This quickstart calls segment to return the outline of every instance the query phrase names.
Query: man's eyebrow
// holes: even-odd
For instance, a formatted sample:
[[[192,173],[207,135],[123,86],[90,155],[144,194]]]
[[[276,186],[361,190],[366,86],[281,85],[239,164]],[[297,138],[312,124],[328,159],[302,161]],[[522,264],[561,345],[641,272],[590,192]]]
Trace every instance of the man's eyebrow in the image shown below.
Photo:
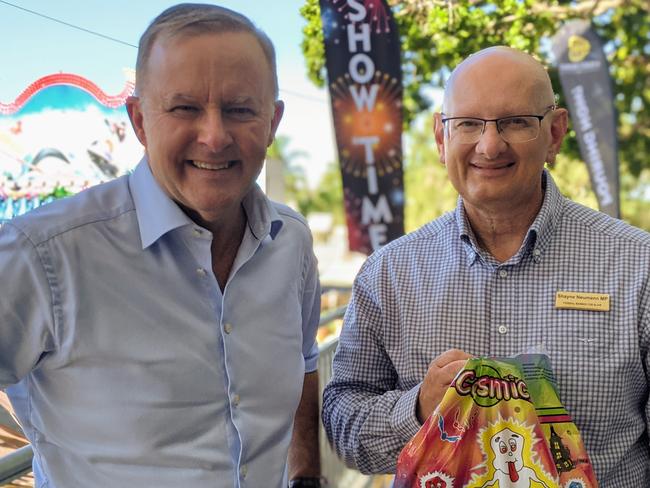
[[[181,93],[174,93],[172,94],[164,97],[163,100],[168,103],[191,102],[196,102],[195,98],[189,95]]]
[[[238,96],[228,99],[227,98],[226,104],[252,104],[257,102],[256,98],[252,96],[247,96],[243,95],[245,96]]]

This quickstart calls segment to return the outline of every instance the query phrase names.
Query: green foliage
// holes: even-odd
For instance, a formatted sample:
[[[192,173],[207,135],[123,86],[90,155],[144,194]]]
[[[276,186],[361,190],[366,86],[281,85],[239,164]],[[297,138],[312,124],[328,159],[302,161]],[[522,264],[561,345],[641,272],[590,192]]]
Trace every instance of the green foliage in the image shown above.
[[[317,188],[313,189],[309,188],[306,176],[303,167],[295,163],[295,159],[305,154],[295,151],[290,151],[288,147],[290,142],[288,136],[278,135],[267,151],[267,158],[282,161],[286,203],[307,217],[311,212],[321,212],[332,213],[334,224],[343,224],[345,220],[343,206],[343,195],[341,175],[338,166],[334,163],[330,163],[325,171]]]
[[[431,102],[426,96],[426,90],[432,87],[442,87],[450,70],[471,53],[486,47],[496,45],[507,45],[530,52],[549,64],[549,40],[566,20],[577,18],[591,19],[596,31],[606,43],[606,53],[611,69],[616,106],[619,116],[619,156],[623,170],[637,177],[650,165],[648,158],[650,151],[650,28],[647,0],[612,0],[608,1],[582,0],[573,2],[554,0],[511,0],[489,1],[465,0],[452,1],[389,0],[401,35],[404,94],[404,119],[406,127],[421,113],[430,108]],[[324,49],[318,0],[307,0],[300,12],[308,22],[303,31],[304,35],[302,45],[309,76],[318,86],[323,86],[326,77]],[[565,145],[564,152],[574,159],[580,159],[574,131],[571,131]],[[551,67],[549,71],[555,87],[559,90],[556,70]],[[560,105],[564,99],[560,93]]]
[[[294,163],[296,158],[303,155],[303,153],[294,151],[289,151],[288,146],[290,141],[287,136],[280,135],[275,137],[273,142],[267,151],[267,159],[273,159],[281,161],[283,171],[285,190],[285,199],[288,204],[304,215],[306,210],[310,204],[310,198],[307,180],[304,170],[301,166]]]
[[[320,9],[318,0],[307,0],[304,5],[300,10],[301,15],[308,21],[307,25],[303,28],[303,40],[301,44],[307,67],[308,76],[318,87],[323,86],[325,78],[325,62],[324,41],[320,16]]]
[[[322,177],[318,187],[310,192],[311,197],[309,206],[306,210],[307,213],[314,212],[320,212],[331,213],[333,216],[333,223],[336,225],[341,225],[345,223],[342,182],[341,173],[338,164],[330,163]]]
[[[633,225],[646,230],[650,232],[650,170],[644,169],[638,177],[627,173],[621,174],[621,196],[621,213],[625,220]]]
[[[432,117],[423,117],[421,123],[413,124],[413,128],[406,138],[408,142],[405,146],[404,180],[405,194],[405,231],[409,232],[414,230],[446,212],[454,209],[458,195],[448,179],[446,169],[440,161],[431,128]]]
[[[638,177],[626,172],[622,172],[620,181],[621,191],[621,212],[626,222],[650,232],[650,171],[645,170]],[[549,169],[561,192],[566,196],[574,201],[595,209],[598,208],[597,199],[592,189],[587,168],[581,161],[572,159],[563,155],[559,155],[556,164]]]

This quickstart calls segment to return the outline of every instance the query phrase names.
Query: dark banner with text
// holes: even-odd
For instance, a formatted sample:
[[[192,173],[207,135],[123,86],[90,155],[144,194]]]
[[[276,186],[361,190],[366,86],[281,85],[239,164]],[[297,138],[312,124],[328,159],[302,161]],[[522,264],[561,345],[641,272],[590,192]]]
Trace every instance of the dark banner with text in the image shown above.
[[[402,91],[399,36],[390,9],[384,0],[320,0],[329,88],[339,161],[342,173],[344,198],[350,250],[369,254],[404,233],[403,211],[404,203],[401,132],[402,128]]]
[[[619,172],[617,150],[616,116],[612,91],[612,85],[607,63],[600,40],[588,21],[575,20],[569,22],[554,36],[553,47],[563,91],[567,100],[571,118],[577,137],[582,157],[588,167],[593,189],[597,197],[600,210],[616,218],[620,218],[619,197]]]

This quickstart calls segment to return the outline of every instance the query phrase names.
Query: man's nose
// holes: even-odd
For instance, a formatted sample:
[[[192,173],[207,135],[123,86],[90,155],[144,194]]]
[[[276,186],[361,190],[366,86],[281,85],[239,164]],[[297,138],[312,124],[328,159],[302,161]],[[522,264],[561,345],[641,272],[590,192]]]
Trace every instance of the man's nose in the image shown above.
[[[199,122],[197,141],[208,148],[211,152],[219,152],[231,144],[233,140],[229,127],[220,110],[209,110],[204,113]]]
[[[476,145],[476,152],[483,155],[488,159],[493,159],[499,156],[504,151],[507,149],[507,144],[503,139],[497,128],[496,122],[489,121],[491,122],[486,122],[484,130],[480,137],[480,138]]]

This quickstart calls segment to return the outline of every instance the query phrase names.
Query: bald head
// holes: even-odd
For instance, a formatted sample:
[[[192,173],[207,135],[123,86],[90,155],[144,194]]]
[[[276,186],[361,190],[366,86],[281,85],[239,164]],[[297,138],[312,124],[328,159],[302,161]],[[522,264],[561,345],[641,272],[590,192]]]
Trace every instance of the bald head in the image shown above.
[[[446,84],[443,105],[443,112],[450,115],[454,110],[456,100],[460,97],[465,98],[472,95],[467,92],[475,85],[479,84],[484,87],[486,83],[493,85],[494,97],[503,96],[505,103],[526,105],[540,110],[554,104],[555,97],[550,79],[543,65],[527,53],[505,46],[496,46],[479,51],[471,55],[457,66],[453,71]],[[510,99],[515,96],[520,98]]]

